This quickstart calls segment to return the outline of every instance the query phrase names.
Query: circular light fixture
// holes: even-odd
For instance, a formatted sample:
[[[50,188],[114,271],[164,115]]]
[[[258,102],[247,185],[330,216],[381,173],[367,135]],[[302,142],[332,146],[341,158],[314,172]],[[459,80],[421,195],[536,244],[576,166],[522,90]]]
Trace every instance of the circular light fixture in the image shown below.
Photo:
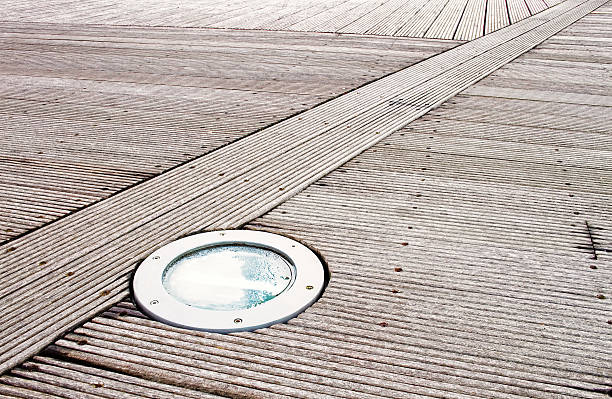
[[[198,234],[180,239],[166,245],[149,255],[136,270],[133,281],[133,295],[138,306],[151,317],[168,324],[193,329],[224,333],[258,329],[289,320],[303,311],[318,299],[325,285],[325,269],[318,257],[309,249],[298,242],[283,236],[265,232],[246,230],[225,230]]]

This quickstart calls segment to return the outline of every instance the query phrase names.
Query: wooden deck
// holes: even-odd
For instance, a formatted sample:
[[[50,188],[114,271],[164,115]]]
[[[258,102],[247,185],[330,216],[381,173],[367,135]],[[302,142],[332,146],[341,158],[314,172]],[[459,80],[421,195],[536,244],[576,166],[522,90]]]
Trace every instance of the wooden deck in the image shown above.
[[[193,0],[177,3],[166,0],[117,2],[110,0],[96,0],[78,1],[52,0],[42,3],[32,0],[19,2],[4,1],[0,19],[5,21],[83,24],[100,24],[152,26],[172,26],[295,31],[312,32],[330,32],[463,40],[470,40],[520,21],[559,3],[564,0],[330,0],[272,0],[255,2],[242,0],[220,2],[213,0]]]
[[[453,47],[457,42],[412,39],[368,38],[360,36],[340,37],[328,34],[232,31],[226,30],[71,26],[68,32],[65,25],[0,23],[1,48],[0,79],[3,88],[0,94],[0,114],[4,119],[0,144],[3,149],[0,174],[3,201],[0,205],[0,243],[20,235],[187,161],[370,81]]]
[[[209,58],[217,39],[219,49],[237,42],[238,53],[256,59],[281,46],[280,82],[266,82],[256,90],[239,87],[243,74],[221,86],[175,84],[182,76],[165,63],[152,63],[150,77],[164,81],[100,82],[83,72],[88,94],[79,96],[78,86],[65,86],[82,68],[68,69],[55,86],[41,77],[18,80],[17,64],[6,80],[22,83],[0,99],[15,102],[12,109],[41,113],[21,118],[43,138],[46,119],[62,121],[52,132],[59,135],[77,120],[85,130],[88,116],[121,118],[92,137],[100,143],[110,140],[110,156],[98,155],[90,163],[129,163],[131,151],[146,171],[156,151],[168,154],[165,173],[134,176],[137,184],[64,217],[0,245],[0,324],[0,397],[129,398],[299,397],[306,398],[603,398],[612,392],[610,289],[612,257],[612,123],[611,119],[612,5],[603,0],[568,0],[541,13],[457,47],[455,42],[304,33],[76,26],[60,33],[58,23],[7,23],[9,46],[38,45],[33,53],[62,60],[45,35],[81,43],[88,52],[112,35],[113,51],[103,65],[129,69],[116,44],[128,41],[146,53],[178,45],[195,46],[194,41],[210,39],[208,47],[185,59],[187,63]],[[130,303],[128,278],[138,260],[172,239],[200,230],[241,227],[273,231],[297,237],[321,251],[333,274],[323,298],[296,319],[255,332],[224,335],[186,331],[148,320]],[[241,94],[254,103],[239,118],[246,131],[236,133],[235,124],[225,134],[200,136],[200,124],[242,102]],[[196,142],[169,146],[173,130],[186,118],[193,123],[184,132]],[[385,74],[389,69],[398,71],[312,108],[338,91]],[[138,138],[147,133],[158,142],[146,151],[138,151]],[[287,109],[286,99],[310,99],[297,110]],[[308,109],[257,131],[260,117],[268,123],[304,109]],[[176,104],[188,104],[185,112],[157,114]],[[381,63],[365,77],[359,70],[375,60]],[[216,64],[219,71],[236,62],[238,54]],[[266,76],[260,63],[253,66],[254,81]],[[76,8],[66,22],[89,13],[90,9]],[[487,15],[492,12],[468,1],[466,8]],[[223,98],[218,108],[206,108],[211,98]],[[258,37],[270,39],[270,45],[259,50]],[[391,24],[383,11],[371,18]],[[407,13],[410,2],[393,2]],[[343,2],[327,2],[330,12]],[[304,48],[305,34],[316,39]],[[60,106],[47,103],[61,94]],[[258,18],[266,19],[266,2]],[[63,154],[50,144],[46,151]],[[35,58],[21,63],[24,70]],[[127,136],[113,136],[116,128]]]

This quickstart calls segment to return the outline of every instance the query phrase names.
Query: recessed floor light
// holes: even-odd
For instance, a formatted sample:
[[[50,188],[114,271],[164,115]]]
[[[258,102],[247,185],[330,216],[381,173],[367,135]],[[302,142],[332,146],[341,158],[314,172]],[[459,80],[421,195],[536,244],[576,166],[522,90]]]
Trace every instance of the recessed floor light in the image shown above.
[[[227,230],[204,233],[186,237],[168,244],[148,256],[137,269],[133,282],[133,292],[135,300],[141,309],[153,318],[168,324],[193,329],[224,333],[258,329],[289,320],[303,311],[318,299],[325,285],[325,269],[319,258],[308,248],[296,241],[283,236],[265,232],[245,230]]]

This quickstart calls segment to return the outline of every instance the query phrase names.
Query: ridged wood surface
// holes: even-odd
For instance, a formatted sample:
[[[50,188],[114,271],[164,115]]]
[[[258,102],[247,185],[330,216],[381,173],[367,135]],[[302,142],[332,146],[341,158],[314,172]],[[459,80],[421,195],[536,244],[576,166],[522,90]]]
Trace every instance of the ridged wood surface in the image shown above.
[[[0,23],[0,167],[0,242],[6,241],[205,153],[279,120],[309,108],[355,87],[453,47],[456,43],[435,40],[343,37],[328,34],[228,31],[204,29],[99,27],[81,25]]]
[[[609,53],[610,9],[609,4],[532,50],[528,50],[605,2],[571,0],[532,19],[441,54],[220,149],[1,247],[2,267],[2,363],[5,368],[22,362],[74,325],[96,316],[27,362],[0,377],[0,392],[8,397],[127,397],[153,395],[154,389],[188,398],[200,393],[236,397],[308,397],[599,398],[610,389],[610,220],[610,152],[604,145],[609,141],[610,69],[599,57]],[[175,237],[201,229],[239,226],[249,221],[248,227],[293,235],[318,249],[329,263],[333,278],[320,301],[291,322],[250,333],[219,335],[178,330],[144,318],[126,301],[103,313],[98,312],[126,294],[127,282],[136,260]],[[251,163],[260,148],[266,148],[269,156]],[[459,92],[464,92],[435,110],[431,108]],[[503,68],[473,87],[473,83],[506,64]],[[550,47],[564,47],[551,59]],[[551,75],[563,83],[550,87]],[[587,33],[596,25],[598,34]]]
[[[318,249],[330,267],[331,281],[320,300],[296,319],[255,332],[221,335],[174,328],[145,318],[130,302],[122,302],[84,324],[1,378],[0,393],[33,398],[45,391],[61,397],[154,397],[154,390],[184,398],[207,394],[244,398],[601,398],[611,395],[612,322],[610,315],[612,248],[612,157],[609,119],[612,97],[609,65],[600,63],[600,53],[608,53],[612,43],[586,34],[584,28],[595,25],[611,33],[612,6],[603,7],[385,139],[246,226],[293,236]],[[549,59],[546,49],[564,46],[556,59]],[[542,89],[553,76],[568,83]],[[578,49],[592,49],[588,60]]]
[[[244,29],[354,33],[372,35],[420,37],[444,39],[473,39],[538,13],[561,2],[563,0],[481,0],[477,2],[465,0],[279,0],[256,1],[234,0],[221,2],[212,0],[193,0],[177,2],[165,0],[135,1],[87,0],[78,1],[50,0],[43,3],[32,0],[18,2],[3,0],[1,4],[0,21],[31,22],[58,22],[81,24],[116,24],[120,25],[206,27]]]

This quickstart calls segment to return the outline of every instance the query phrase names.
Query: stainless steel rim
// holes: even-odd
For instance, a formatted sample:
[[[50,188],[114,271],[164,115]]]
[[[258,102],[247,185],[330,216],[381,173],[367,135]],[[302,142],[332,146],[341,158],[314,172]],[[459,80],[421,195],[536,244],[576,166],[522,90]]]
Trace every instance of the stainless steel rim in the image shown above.
[[[325,274],[324,267],[320,260],[312,251],[302,244],[289,238],[268,232],[245,230],[226,230],[197,234],[169,243],[149,255],[136,270],[133,283],[133,296],[139,307],[152,318],[171,325],[191,329],[223,333],[254,330],[287,321],[302,312],[318,299],[325,285]],[[271,250],[285,257],[294,268],[291,285],[277,296],[252,308],[227,311],[210,310],[191,306],[178,300],[167,292],[162,283],[162,274],[169,264],[186,253],[203,248],[237,244],[257,247]]]

